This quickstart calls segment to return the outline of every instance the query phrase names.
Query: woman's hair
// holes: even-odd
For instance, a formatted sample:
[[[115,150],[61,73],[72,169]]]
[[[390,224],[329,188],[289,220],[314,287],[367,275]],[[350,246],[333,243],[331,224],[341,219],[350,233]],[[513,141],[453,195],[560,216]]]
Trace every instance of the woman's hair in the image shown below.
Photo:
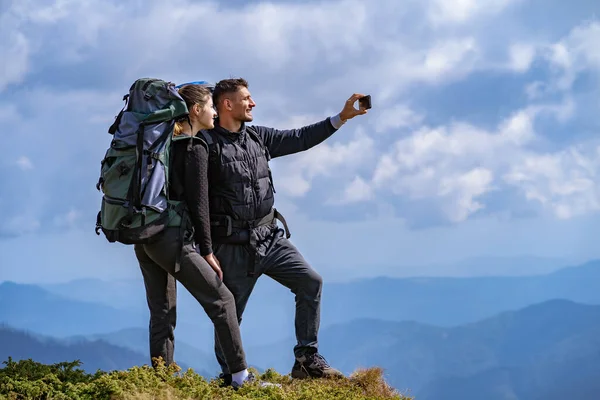
[[[196,84],[190,84],[181,87],[178,91],[179,95],[183,98],[189,110],[196,104],[200,104],[198,105],[203,108],[211,94],[210,90],[206,87],[202,85]],[[175,123],[173,135],[177,136],[183,133],[183,124],[189,124],[189,118],[186,118]]]

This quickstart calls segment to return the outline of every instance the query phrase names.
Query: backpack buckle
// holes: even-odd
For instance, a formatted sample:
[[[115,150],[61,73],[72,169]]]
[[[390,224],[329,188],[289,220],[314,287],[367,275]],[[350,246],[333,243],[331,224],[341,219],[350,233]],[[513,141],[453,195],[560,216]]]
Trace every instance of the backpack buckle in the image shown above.
[[[211,223],[210,221],[211,226],[220,228],[224,226],[226,233],[225,237],[231,236],[233,232],[233,222],[232,218],[228,215],[212,215],[210,219],[211,219]]]

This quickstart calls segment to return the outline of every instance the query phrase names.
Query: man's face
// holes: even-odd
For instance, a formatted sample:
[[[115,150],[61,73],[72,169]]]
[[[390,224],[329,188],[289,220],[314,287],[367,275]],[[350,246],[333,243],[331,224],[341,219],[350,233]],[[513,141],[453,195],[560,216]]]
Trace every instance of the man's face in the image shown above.
[[[233,118],[241,122],[251,122],[253,119],[252,112],[252,108],[256,106],[255,102],[253,100],[249,91],[246,87],[240,87],[238,91],[234,93],[230,94],[229,99],[230,108],[230,112]]]

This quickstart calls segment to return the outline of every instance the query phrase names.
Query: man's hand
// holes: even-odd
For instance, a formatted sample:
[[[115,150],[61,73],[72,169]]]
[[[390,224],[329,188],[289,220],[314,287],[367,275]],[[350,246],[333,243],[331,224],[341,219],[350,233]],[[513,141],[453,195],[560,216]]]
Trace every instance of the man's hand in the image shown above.
[[[367,113],[367,110],[362,108],[356,109],[353,104],[359,99],[366,95],[355,93],[347,100],[342,111],[341,111],[339,115],[343,122],[347,120],[351,119],[358,115],[362,115]]]
[[[204,257],[204,258],[210,266],[215,272],[218,276],[221,281],[223,280],[223,275],[222,271],[220,267],[220,264],[216,257],[215,257],[213,253],[212,253],[205,256]]]

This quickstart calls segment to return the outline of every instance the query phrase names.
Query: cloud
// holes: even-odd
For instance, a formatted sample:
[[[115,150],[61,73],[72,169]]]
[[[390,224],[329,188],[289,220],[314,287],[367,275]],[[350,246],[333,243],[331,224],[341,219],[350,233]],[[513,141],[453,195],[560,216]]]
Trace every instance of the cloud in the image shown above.
[[[284,206],[282,210],[292,230],[292,240],[311,264],[323,275],[324,279],[331,282],[378,276],[414,276],[419,274],[418,266],[455,263],[466,258],[492,256],[508,257],[532,254],[549,257],[565,257],[581,259],[599,257],[596,236],[599,221],[598,216],[560,220],[549,218],[524,219],[516,221],[491,217],[467,221],[455,226],[439,226],[424,230],[410,230],[403,220],[388,214],[383,218],[345,222],[327,222],[315,219],[306,214],[307,210]],[[28,283],[61,282],[83,278],[112,279],[141,279],[132,247],[107,242],[102,236],[98,237],[87,229],[75,229],[51,234],[34,234],[0,240],[0,275],[2,279]],[[15,265],[27,265],[29,268],[15,268]]]
[[[502,146],[511,146],[512,140],[501,133],[495,134],[481,131],[474,127],[463,124],[456,124],[450,127],[422,128],[408,138],[397,141],[392,151],[388,153],[380,160],[373,174],[372,183],[380,191],[387,192],[414,200],[426,198],[439,198],[448,219],[452,221],[461,221],[484,206],[474,200],[479,196],[489,190],[492,177],[490,170],[476,167],[487,159],[492,161],[494,150]]]
[[[600,44],[597,38],[600,37],[600,23],[596,21],[590,21],[582,24],[573,28],[565,38],[544,47],[544,53],[545,57],[551,64],[557,74],[551,88],[563,91],[570,90],[575,80],[580,73],[588,71],[600,72]]]
[[[415,201],[426,199],[436,199],[438,207],[450,222],[461,222],[476,212],[485,208],[485,204],[480,200],[482,195],[498,189],[495,179],[497,171],[505,171],[510,165],[519,161],[526,153],[527,146],[535,142],[537,137],[534,125],[536,118],[548,114],[558,119],[567,119],[569,104],[532,106],[515,112],[498,124],[495,130],[489,131],[465,122],[457,122],[436,127],[423,126],[407,137],[396,141],[392,148],[381,157],[373,172],[370,184],[380,193],[385,193]]]
[[[538,100],[558,94],[565,94],[570,91],[576,78],[582,72],[594,67],[586,59],[586,51],[582,51],[579,47],[578,40],[573,38],[582,35],[573,33],[582,29],[580,25],[572,31],[567,37],[555,42],[540,42],[533,44],[514,44],[509,48],[510,60],[508,64],[509,68],[516,72],[526,72],[537,59],[544,62],[543,66],[549,70],[544,79],[537,79],[525,85],[524,91],[530,101]],[[584,28],[584,32],[589,31]]]
[[[540,81],[535,81],[526,85],[525,92],[529,100],[535,100],[543,97],[545,93],[547,93],[549,89],[549,85],[547,83]]]
[[[573,146],[555,153],[533,154],[527,154],[505,174],[504,180],[520,189],[528,200],[539,203],[559,218],[566,219],[600,210],[600,191],[597,186],[597,180],[600,173],[600,146],[596,143],[589,143]]]
[[[0,120],[7,125],[2,136],[10,150],[28,157],[18,163],[23,170],[32,167],[35,160],[36,173],[27,177],[28,190],[12,197],[2,194],[3,205],[33,203],[31,214],[42,227],[70,226],[57,222],[76,209],[81,221],[92,220],[99,203],[94,187],[101,159],[110,139],[105,130],[122,105],[121,97],[135,78],[152,75],[174,80],[215,79],[239,75],[247,77],[258,102],[255,123],[285,128],[299,127],[338,112],[347,96],[358,90],[373,94],[375,108],[364,118],[353,120],[332,138],[308,152],[273,161],[278,193],[302,203],[310,193],[321,199],[337,198],[349,205],[375,201],[382,193],[390,203],[428,201],[451,221],[460,221],[486,209],[485,196],[509,184],[500,180],[510,163],[541,138],[535,134],[534,123],[541,114],[559,122],[568,121],[576,113],[577,101],[568,94],[559,99],[546,97],[551,81],[536,75],[522,86],[529,85],[532,104],[520,104],[512,116],[499,122],[510,110],[487,112],[493,123],[482,123],[428,111],[437,104],[440,91],[486,74],[524,75],[538,59],[552,66],[558,78],[573,70],[582,59],[588,69],[596,64],[593,36],[597,29],[593,23],[573,30],[565,39],[540,44],[517,29],[506,39],[492,30],[483,36],[480,24],[499,25],[504,11],[518,1],[493,0],[485,6],[473,1],[381,2],[376,9],[356,0],[335,0],[316,4],[256,2],[236,5],[178,0],[172,4],[152,0],[143,4],[63,0],[46,3],[31,0],[9,2],[0,29],[14,38],[0,45],[0,51],[14,53],[20,73],[5,73],[0,85],[18,85],[18,90],[0,92]],[[73,188],[73,200],[66,206],[62,200],[63,191]],[[241,32],[234,40],[223,42],[221,32]],[[473,114],[480,112],[477,98],[472,101]]]
[[[308,151],[287,157],[288,159],[277,164],[277,175],[281,174],[281,178],[276,180],[275,184],[277,189],[281,188],[284,194],[294,197],[304,196],[311,189],[311,182],[318,177],[330,177],[334,176],[338,179],[346,174],[351,174],[363,166],[374,154],[374,140],[358,129],[353,138],[345,144],[330,138],[328,142],[322,143]],[[343,127],[335,135],[339,137],[349,128]]]
[[[30,159],[25,156],[22,156],[17,159],[16,164],[24,171],[28,170],[32,170],[34,168],[33,164]]]
[[[121,98],[135,78],[152,75],[177,82],[245,76],[259,105],[255,111],[256,124],[285,128],[304,126],[337,112],[352,92],[372,93],[374,106],[367,116],[351,121],[327,141],[307,152],[272,161],[279,205],[293,228],[295,244],[307,244],[306,253],[336,276],[397,272],[392,269],[364,269],[365,264],[444,262],[447,257],[530,252],[554,255],[580,249],[585,238],[587,255],[596,253],[594,217],[599,201],[593,182],[597,182],[597,142],[580,140],[579,131],[595,135],[597,112],[584,109],[594,107],[593,86],[577,84],[599,70],[598,21],[577,24],[584,12],[565,20],[531,18],[537,6],[561,11],[556,1],[542,5],[526,4],[527,13],[520,11],[520,0],[380,1],[375,5],[359,0],[332,0],[320,2],[194,2],[190,0],[131,2],[79,0],[8,0],[0,5],[0,58],[11,61],[0,66],[0,116],[3,144],[12,154],[0,167],[0,209],[28,211],[0,214],[1,235],[14,237],[0,243],[12,266],[15,262],[44,265],[46,277],[107,274],[89,261],[89,254],[116,255],[115,246],[100,246],[92,229],[101,199],[95,188],[101,159],[111,139],[105,131],[122,105]],[[120,247],[122,255],[102,264],[113,274],[126,273],[121,264],[136,263],[129,248]],[[528,220],[512,218],[511,206],[544,211]],[[43,257],[27,254],[32,241],[42,244]],[[64,266],[64,246],[71,248],[69,265]],[[592,93],[588,99],[581,97],[582,85]]]
[[[387,132],[401,128],[411,128],[420,124],[423,120],[424,116],[415,112],[407,104],[398,104],[388,108],[386,108],[377,115],[377,122],[374,130],[379,133],[383,132]]]
[[[100,161],[111,141],[106,129],[120,108],[121,93],[68,90],[57,93],[42,89],[24,89],[16,92],[10,99],[12,105],[2,131],[2,141],[16,158],[4,164],[0,163],[0,180],[4,183],[0,189],[0,204],[4,210],[27,210],[27,214],[14,219],[14,213],[0,213],[0,225],[6,226],[3,235],[27,234],[36,230],[51,231],[58,229],[70,229],[79,222],[78,215],[85,221],[92,221],[100,203],[100,198],[95,188],[100,169]],[[27,118],[11,117],[20,110],[26,110]]]
[[[536,49],[534,45],[519,43],[515,43],[517,44],[512,44],[509,48],[509,67],[513,70],[517,72],[523,72],[527,71],[530,67],[535,57],[536,53]]]
[[[347,185],[340,199],[331,201],[334,204],[346,204],[365,201],[372,200],[374,195],[374,193],[369,183],[359,176],[356,176],[349,185]]]
[[[197,63],[204,64],[205,78],[215,79],[244,70],[256,68],[266,71],[281,72],[292,65],[299,71],[305,66],[313,70],[324,60],[341,61],[346,54],[363,51],[361,36],[366,28],[366,6],[363,2],[348,0],[325,3],[318,7],[300,4],[277,4],[264,2],[227,7],[215,2],[195,2],[180,0],[169,3],[149,1],[143,5],[130,3],[126,6],[118,2],[108,1],[101,4],[91,1],[58,1],[43,4],[31,1],[11,1],[9,8],[13,23],[9,32],[14,32],[32,43],[33,52],[27,59],[40,62],[38,68],[72,70],[81,64],[105,68],[105,72],[119,72],[127,81],[148,73],[172,75],[174,79],[185,79],[185,75],[198,74]],[[239,35],[225,46],[220,43],[218,32],[252,32],[251,35]],[[203,44],[201,48],[190,51],[190,34]],[[212,67],[207,60],[208,54],[213,59],[220,59],[219,66]],[[181,59],[187,60],[177,68],[173,66]],[[160,29],[147,29],[148,26],[160,26]],[[175,57],[164,57],[164,52],[168,52]]]
[[[342,88],[347,87],[349,82],[357,82],[362,87],[368,88],[377,104],[395,103],[412,88],[420,84],[441,85],[464,78],[476,68],[480,50],[475,38],[468,36],[464,36],[437,38],[422,43],[418,41],[374,37],[370,40],[370,57],[352,62],[341,76],[335,76],[324,84],[317,92],[321,95],[333,92],[339,92]]]
[[[4,221],[0,230],[0,237],[15,237],[34,233],[34,232],[38,231],[41,225],[39,220],[36,217],[29,214],[20,214],[15,216],[11,217]]]
[[[452,201],[444,203],[443,207],[451,222],[460,222],[465,220],[472,214],[485,207],[482,203],[476,200],[480,196],[490,191],[493,178],[493,173],[489,169],[483,168],[475,168],[464,173],[454,176],[446,176],[440,180],[439,191],[440,196],[452,199]]]
[[[81,216],[81,212],[75,209],[71,209],[65,214],[57,215],[54,219],[54,223],[57,227],[61,228],[68,227],[74,227],[80,218]]]
[[[9,11],[0,13],[0,35],[3,39],[0,42],[0,57],[3,61],[0,65],[0,94],[8,85],[21,82],[29,71],[30,44],[26,36],[18,30],[19,26],[14,20],[14,15]]]
[[[0,253],[2,257],[0,264],[0,275],[3,280],[10,280],[19,282],[36,283],[64,282],[84,278],[107,279],[111,280],[126,279],[141,279],[139,270],[132,246],[110,243],[102,236],[96,236],[91,228],[56,231],[50,233],[43,233],[38,231],[23,235],[16,235],[0,240]]]
[[[343,0],[324,2],[318,5],[295,3],[276,4],[264,2],[226,7],[214,2],[195,3],[182,0],[172,3],[149,1],[142,6],[105,2],[101,5],[88,1],[58,1],[48,4],[38,4],[34,1],[12,2],[13,13],[20,22],[20,33],[33,43],[34,53],[29,56],[38,73],[44,69],[60,75],[66,81],[76,78],[76,72],[88,79],[78,78],[79,84],[89,86],[107,82],[112,90],[118,85],[125,85],[141,75],[159,75],[178,81],[198,78],[198,64],[203,65],[201,78],[212,80],[231,75],[244,75],[252,81],[260,79],[264,91],[271,87],[281,90],[282,82],[312,92],[320,89],[305,87],[315,73],[327,77],[320,93],[347,86],[351,80],[357,86],[369,87],[378,99],[385,100],[409,84],[423,82],[434,84],[466,76],[475,67],[479,51],[477,40],[469,35],[451,33],[440,37],[429,32],[421,40],[410,34],[413,27],[415,18],[427,11],[430,4],[440,4],[436,1],[401,5],[390,1],[380,2],[377,9],[369,8],[363,1]],[[223,45],[215,33],[226,31],[252,32],[252,35],[241,35]],[[202,51],[190,52],[188,48],[190,35],[197,35],[203,44]],[[176,68],[172,59],[162,56],[167,51],[187,61]],[[399,18],[406,22],[406,31],[388,28],[397,24]],[[501,12],[500,1],[496,0],[487,13]],[[100,68],[103,79],[91,74]],[[161,26],[160,30],[147,30],[146,26]],[[265,73],[271,74],[270,80],[262,79]],[[206,62],[206,54],[216,61]],[[128,23],[115,23],[122,20],[125,15]],[[52,81],[45,80],[43,85],[53,85]],[[289,68],[293,68],[294,74],[288,75]],[[342,77],[339,71],[347,71]]]
[[[494,14],[498,13],[510,5],[517,2],[519,0],[488,0],[484,2],[476,0],[434,0],[429,2],[429,18],[435,24],[455,24],[467,22],[474,18],[483,14]]]
[[[424,59],[423,68],[417,71],[417,76],[421,76],[424,80],[437,79],[456,69],[459,64],[465,62],[466,59],[475,52],[477,48],[474,38],[469,37],[460,39],[443,41],[437,44],[429,50]]]
[[[4,105],[0,103],[0,122],[5,122],[14,121],[17,117],[18,114],[16,106],[13,104],[6,104]]]
[[[599,214],[565,220],[558,220],[548,215],[516,220],[499,215],[467,219],[459,224],[436,226],[425,229],[411,229],[403,218],[395,217],[393,212],[365,220],[342,221],[332,222],[311,218],[307,209],[295,209],[290,213],[287,206],[282,209],[293,232],[292,241],[301,249],[308,261],[328,279],[334,281],[377,276],[413,276],[421,274],[416,267],[436,263],[446,264],[473,257],[496,255],[500,257],[521,256],[525,254],[534,254],[552,257],[556,256],[583,259],[600,255],[596,239]]]

